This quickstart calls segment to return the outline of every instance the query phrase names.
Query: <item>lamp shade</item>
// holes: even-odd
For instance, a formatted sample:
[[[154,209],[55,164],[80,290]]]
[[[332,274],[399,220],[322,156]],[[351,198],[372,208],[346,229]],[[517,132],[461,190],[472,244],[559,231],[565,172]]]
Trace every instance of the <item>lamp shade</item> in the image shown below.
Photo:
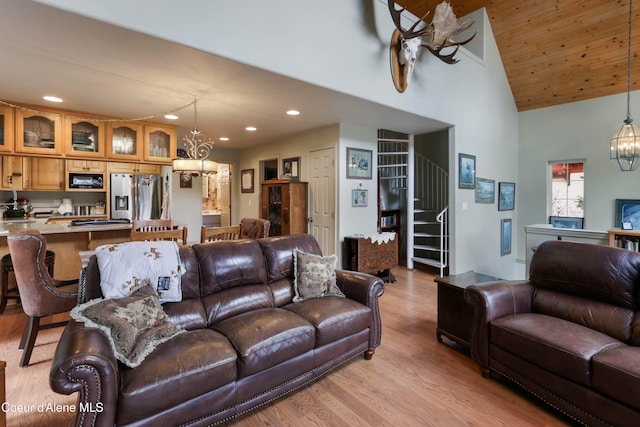
[[[640,165],[640,129],[637,125],[633,124],[631,119],[626,119],[623,126],[611,137],[610,154],[610,158],[617,160],[619,166],[622,171],[635,171]]]
[[[212,174],[217,173],[218,167],[218,163],[212,160],[202,159],[181,158],[177,159],[174,159],[172,165],[173,172],[183,173],[200,174]]]

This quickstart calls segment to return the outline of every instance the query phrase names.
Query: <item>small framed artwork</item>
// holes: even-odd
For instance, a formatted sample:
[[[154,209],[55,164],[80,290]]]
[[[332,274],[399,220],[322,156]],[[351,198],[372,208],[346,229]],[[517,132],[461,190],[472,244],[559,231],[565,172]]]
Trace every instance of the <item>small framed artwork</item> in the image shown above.
[[[499,194],[498,209],[499,211],[514,210],[515,196],[515,183],[507,182],[499,182]]]
[[[577,229],[584,229],[584,218],[580,217],[569,217],[553,216],[549,216],[549,222],[554,228]]]
[[[501,241],[500,248],[502,257],[511,253],[512,231],[512,219],[501,219],[501,236],[500,234]]]
[[[246,169],[241,171],[241,193],[254,193],[254,169]]]
[[[352,206],[357,207],[364,207],[368,206],[368,190],[356,189],[352,191]]]
[[[188,173],[183,173],[181,174],[180,175],[180,188],[192,188],[193,177],[192,174]]]
[[[290,179],[299,179],[300,173],[300,157],[291,158],[283,159],[283,176]]]
[[[476,178],[475,197],[475,202],[478,203],[489,204],[493,204],[495,200],[495,180],[486,179],[480,178]]]
[[[459,154],[459,173],[458,178],[459,188],[464,189],[476,189],[476,180],[475,176],[476,172],[476,156],[460,153]]]
[[[347,179],[372,179],[372,150],[366,150],[347,147]]]
[[[640,228],[640,200],[628,199],[616,199],[615,227],[623,228],[623,225],[629,226],[633,229]],[[629,224],[623,224],[625,223],[631,223]]]

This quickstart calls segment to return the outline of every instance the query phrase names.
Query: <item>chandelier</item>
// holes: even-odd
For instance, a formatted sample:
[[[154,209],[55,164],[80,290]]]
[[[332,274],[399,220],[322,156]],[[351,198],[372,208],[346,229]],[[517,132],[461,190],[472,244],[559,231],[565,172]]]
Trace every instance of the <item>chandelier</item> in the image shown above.
[[[198,130],[197,121],[197,100],[194,100],[194,128],[188,134],[183,137],[183,144],[185,148],[186,157],[174,159],[172,163],[172,170],[177,173],[194,175],[205,174],[213,174],[217,173],[218,167],[218,163],[208,159],[214,144],[214,140],[207,139],[205,135]]]
[[[636,125],[631,123],[634,121],[630,118],[630,102],[631,80],[631,36],[632,14],[632,0],[629,0],[628,45],[627,65],[628,69],[627,78],[628,76],[627,89],[627,115],[623,125],[618,132],[615,133],[611,139],[610,150],[610,158],[617,160],[619,166],[621,171],[635,171],[640,165],[640,128]]]

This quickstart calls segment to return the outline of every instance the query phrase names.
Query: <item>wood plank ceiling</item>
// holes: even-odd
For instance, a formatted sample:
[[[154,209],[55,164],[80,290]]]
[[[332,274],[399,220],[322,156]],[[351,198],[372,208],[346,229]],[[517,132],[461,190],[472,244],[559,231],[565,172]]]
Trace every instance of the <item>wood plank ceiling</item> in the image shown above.
[[[627,92],[627,61],[629,0],[450,0],[451,5],[458,18],[485,6],[518,110],[522,111]],[[631,90],[639,90],[637,61],[640,48],[640,0],[633,8],[631,78]],[[415,15],[420,17],[430,10],[429,23],[436,5],[442,0],[397,0],[397,4],[405,7]]]

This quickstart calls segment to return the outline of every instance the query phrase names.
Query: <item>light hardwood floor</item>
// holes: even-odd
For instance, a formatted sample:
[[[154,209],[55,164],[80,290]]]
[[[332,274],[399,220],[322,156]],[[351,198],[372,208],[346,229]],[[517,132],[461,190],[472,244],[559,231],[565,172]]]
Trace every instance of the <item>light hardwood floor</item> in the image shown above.
[[[386,285],[385,293],[380,300],[383,328],[382,343],[370,362],[359,357],[309,386],[235,421],[236,426],[525,426],[567,426],[570,421],[504,381],[484,379],[464,349],[445,339],[445,344],[438,343],[435,337],[437,302],[435,276],[424,271],[395,268],[397,283]],[[51,360],[61,329],[42,331],[37,340],[30,367],[18,368],[20,352],[17,348],[24,320],[19,307],[12,307],[0,316],[0,360],[7,360],[7,402],[11,405],[34,406],[34,412],[8,412],[7,426],[67,426],[72,424],[72,415],[67,412],[38,412],[38,404],[75,404],[75,396],[64,396],[52,392],[47,384]]]

